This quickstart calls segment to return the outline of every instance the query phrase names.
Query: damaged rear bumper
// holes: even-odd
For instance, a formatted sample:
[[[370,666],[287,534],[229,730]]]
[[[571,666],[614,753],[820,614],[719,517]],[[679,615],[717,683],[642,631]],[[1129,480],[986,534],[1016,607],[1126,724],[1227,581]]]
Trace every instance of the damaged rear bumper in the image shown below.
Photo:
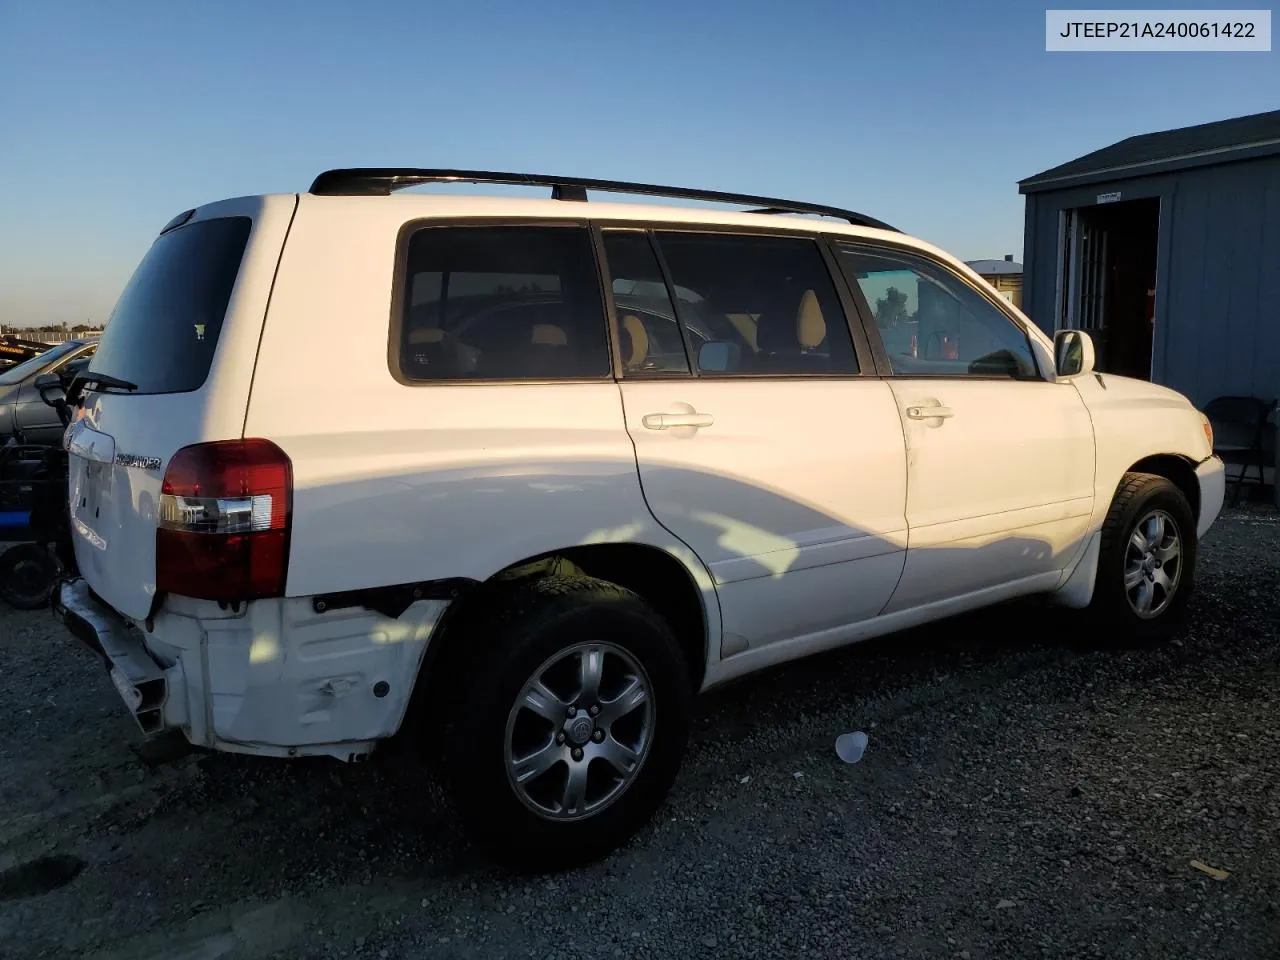
[[[397,617],[354,604],[340,607],[314,603],[312,598],[280,598],[255,601],[234,611],[210,602],[170,596],[145,626],[127,619],[95,595],[83,578],[62,582],[51,599],[54,615],[86,646],[104,661],[115,687],[144,735],[150,738],[180,733],[193,747],[274,757],[329,756],[348,761],[361,759],[400,729],[427,645],[450,601],[443,599],[417,599]]]
[[[181,727],[186,720],[183,700],[169,697],[170,688],[182,689],[181,664],[163,668],[147,650],[138,631],[113,611],[96,601],[84,579],[64,581],[54,592],[52,599],[53,613],[77,639],[102,659],[116,689],[143,733],[153,737],[169,728]]]

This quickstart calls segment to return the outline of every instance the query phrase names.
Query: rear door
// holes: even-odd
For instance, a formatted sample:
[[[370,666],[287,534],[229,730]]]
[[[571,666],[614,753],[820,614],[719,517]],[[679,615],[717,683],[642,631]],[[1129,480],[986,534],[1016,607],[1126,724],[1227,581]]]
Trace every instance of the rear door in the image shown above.
[[[658,521],[692,548],[712,572],[721,606],[727,655],[758,650],[781,641],[836,636],[840,627],[878,615],[898,581],[904,563],[906,456],[892,392],[883,381],[864,374],[838,291],[820,245],[811,237],[605,228],[602,232],[622,353],[621,387],[628,430],[634,444],[645,498]]]
[[[121,295],[86,373],[82,415],[67,432],[70,506],[78,566],[93,590],[119,611],[133,618],[147,617],[154,599],[157,515],[165,466],[176,451],[193,443],[241,437],[256,350],[270,285],[296,200],[293,196],[226,201],[180,217],[155,240]]]

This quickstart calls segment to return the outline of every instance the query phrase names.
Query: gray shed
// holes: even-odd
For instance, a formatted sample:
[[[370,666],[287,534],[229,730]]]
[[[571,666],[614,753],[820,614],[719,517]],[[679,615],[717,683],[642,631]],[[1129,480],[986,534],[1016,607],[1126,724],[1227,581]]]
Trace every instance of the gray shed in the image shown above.
[[[1132,137],[1020,181],[1019,190],[1026,196],[1023,309],[1046,333],[1070,327],[1088,330],[1097,344],[1100,369],[1164,383],[1188,395],[1200,407],[1218,395],[1251,395],[1270,401],[1280,396],[1280,110],[1201,125]]]

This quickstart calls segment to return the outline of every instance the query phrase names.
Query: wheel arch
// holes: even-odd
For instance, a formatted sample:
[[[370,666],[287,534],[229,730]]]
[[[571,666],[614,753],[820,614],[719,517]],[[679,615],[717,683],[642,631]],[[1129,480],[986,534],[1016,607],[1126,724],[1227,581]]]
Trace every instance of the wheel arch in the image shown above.
[[[1199,517],[1201,496],[1199,482],[1192,459],[1181,454],[1157,453],[1144,456],[1119,473],[1114,487],[1104,501],[1100,497],[1095,509],[1096,524],[1086,538],[1079,557],[1062,583],[1051,595],[1057,603],[1074,608],[1084,608],[1090,604],[1096,591],[1099,557],[1098,550],[1102,529],[1115,498],[1123,488],[1128,477],[1135,473],[1159,476],[1173,483],[1187,499],[1194,519]]]
[[[1163,477],[1173,483],[1185,496],[1191,508],[1193,517],[1198,518],[1200,514],[1200,489],[1194,465],[1190,459],[1178,454],[1161,453],[1148,456],[1131,465],[1121,477],[1120,484],[1124,483],[1123,476],[1132,473],[1146,473]]]
[[[592,544],[566,547],[517,560],[459,593],[442,620],[422,662],[402,729],[409,733],[438,731],[452,691],[451,678],[464,661],[468,620],[475,611],[482,610],[511,582],[530,577],[574,575],[605,580],[632,591],[657,611],[669,625],[683,653],[694,691],[701,688],[713,650],[713,635],[719,624],[718,608],[708,608],[715,600],[709,577],[671,550],[643,542]]]
[[[711,622],[706,605],[706,598],[686,564],[666,550],[643,544],[596,544],[566,549],[558,554],[561,559],[577,567],[585,575],[615,583],[634,592],[652,606],[670,626],[680,645],[690,672],[690,679],[695,690],[701,688],[711,653]]]

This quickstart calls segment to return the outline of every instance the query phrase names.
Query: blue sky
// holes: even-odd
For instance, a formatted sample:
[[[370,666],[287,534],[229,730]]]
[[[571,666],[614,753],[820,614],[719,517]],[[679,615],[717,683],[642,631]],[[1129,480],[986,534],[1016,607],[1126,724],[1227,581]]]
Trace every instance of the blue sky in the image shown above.
[[[227,0],[191,3],[0,0],[0,323],[102,320],[156,231],[179,210],[224,196],[304,189],[318,170],[345,165],[469,166],[664,182],[801,198],[862,209],[969,259],[1021,254],[1023,205],[1015,181],[1128,135],[1280,108],[1280,54],[1049,54],[1044,51],[1044,7],[1027,3],[882,4],[703,0],[573,3]]]

